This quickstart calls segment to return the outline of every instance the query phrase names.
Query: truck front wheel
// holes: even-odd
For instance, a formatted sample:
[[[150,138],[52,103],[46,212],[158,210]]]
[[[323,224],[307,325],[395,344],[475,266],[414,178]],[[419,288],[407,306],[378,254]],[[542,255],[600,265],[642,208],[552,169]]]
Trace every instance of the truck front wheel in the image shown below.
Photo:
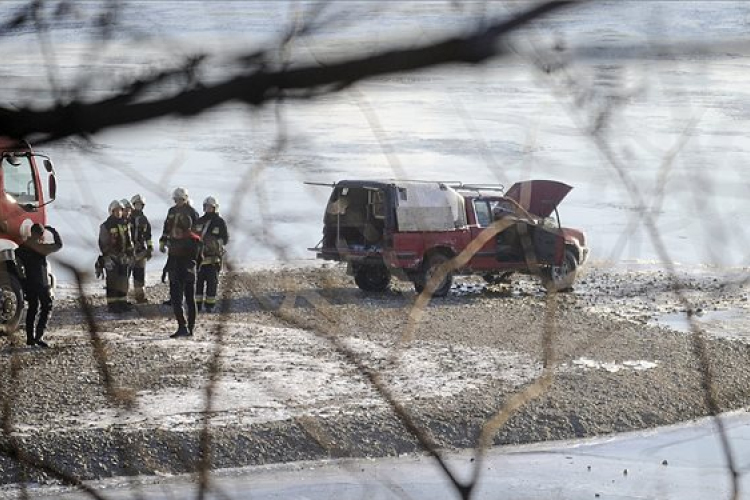
[[[371,263],[363,264],[357,267],[354,273],[354,281],[361,290],[369,292],[381,292],[386,291],[390,282],[391,278],[390,272],[383,262]]]
[[[572,291],[572,286],[577,276],[578,268],[578,260],[574,252],[570,249],[566,249],[563,261],[560,266],[551,266],[544,277],[544,286],[548,291],[563,292]]]
[[[23,309],[24,305],[24,299],[21,285],[18,277],[12,274],[7,274],[7,280],[0,278],[0,332],[7,334],[14,332],[18,327]]]

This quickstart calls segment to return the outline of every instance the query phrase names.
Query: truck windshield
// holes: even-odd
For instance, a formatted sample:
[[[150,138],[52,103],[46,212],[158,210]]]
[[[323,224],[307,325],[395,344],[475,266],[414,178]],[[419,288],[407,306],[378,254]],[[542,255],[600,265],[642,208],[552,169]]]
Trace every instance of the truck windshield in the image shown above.
[[[2,170],[3,186],[6,194],[14,198],[18,203],[23,204],[38,202],[38,195],[35,182],[34,171],[28,156],[15,156],[12,164],[7,157],[3,157],[1,166]]]

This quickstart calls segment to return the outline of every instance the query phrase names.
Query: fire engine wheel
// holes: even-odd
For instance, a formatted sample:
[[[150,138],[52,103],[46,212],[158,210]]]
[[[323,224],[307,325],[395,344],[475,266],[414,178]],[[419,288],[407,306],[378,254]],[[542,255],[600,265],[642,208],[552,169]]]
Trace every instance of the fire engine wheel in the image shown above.
[[[577,276],[578,268],[578,260],[574,252],[570,249],[566,249],[563,261],[560,266],[554,266],[550,267],[546,274],[544,281],[544,285],[547,291],[564,292],[572,291],[572,286]]]
[[[422,293],[425,289],[430,280],[444,263],[450,261],[449,257],[443,254],[434,254],[424,263],[422,269],[415,282],[415,289],[418,293]],[[437,286],[432,295],[434,297],[443,297],[447,295],[452,286],[453,277],[451,272],[448,272]]]
[[[354,274],[354,281],[361,290],[369,292],[381,292],[386,291],[391,279],[391,275],[387,267],[382,262],[365,264],[358,267]]]
[[[23,309],[24,301],[22,289],[19,279],[13,275],[9,275],[9,279],[7,283],[3,284],[0,288],[2,295],[0,298],[0,330],[6,334],[14,332],[18,327]]]

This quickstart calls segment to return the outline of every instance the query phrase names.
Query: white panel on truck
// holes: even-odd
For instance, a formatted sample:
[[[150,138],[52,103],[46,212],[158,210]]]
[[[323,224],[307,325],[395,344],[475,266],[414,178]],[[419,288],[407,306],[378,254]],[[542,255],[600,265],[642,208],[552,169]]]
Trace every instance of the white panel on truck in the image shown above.
[[[398,183],[397,187],[399,191],[397,211],[398,231],[410,232],[423,231],[444,231],[453,230],[466,224],[463,198],[454,190],[439,183]]]

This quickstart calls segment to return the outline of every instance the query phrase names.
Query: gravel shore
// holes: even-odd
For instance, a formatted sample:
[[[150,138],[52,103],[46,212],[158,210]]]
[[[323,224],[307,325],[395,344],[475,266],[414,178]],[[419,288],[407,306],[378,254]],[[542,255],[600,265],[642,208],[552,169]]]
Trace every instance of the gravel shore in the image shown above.
[[[160,304],[167,294],[164,284],[148,289],[152,303],[117,318],[106,313],[100,293],[89,299],[97,321],[97,348],[76,300],[58,299],[48,336],[52,349],[26,348],[20,335],[0,340],[0,354],[5,430],[2,439],[5,452],[20,450],[27,461],[44,467],[22,467],[7,454],[0,459],[0,483],[48,482],[59,472],[82,479],[141,474],[170,474],[195,470],[200,461],[201,432],[206,422],[203,401],[188,405],[214,376],[216,398],[210,412],[211,465],[216,468],[337,457],[385,456],[421,450],[419,444],[360,369],[376,373],[407,414],[437,446],[447,449],[474,447],[484,425],[518,394],[529,394],[542,377],[545,355],[553,376],[538,397],[532,397],[492,435],[496,445],[576,438],[654,427],[708,415],[712,404],[722,411],[743,408],[750,403],[750,346],[741,330],[734,337],[692,334],[653,324],[655,316],[668,313],[695,314],[674,298],[674,284],[660,271],[629,273],[589,269],[573,292],[549,300],[533,278],[519,277],[510,285],[487,287],[473,279],[460,280],[448,297],[432,301],[415,324],[415,295],[409,284],[397,282],[384,294],[363,294],[339,265],[229,273],[222,278],[229,310],[221,314],[201,315],[194,339],[168,340],[175,327],[169,308]],[[695,311],[748,306],[743,281],[696,274],[685,278]],[[704,389],[708,374],[711,384],[710,399]],[[353,365],[348,355],[356,357],[361,367]]]

